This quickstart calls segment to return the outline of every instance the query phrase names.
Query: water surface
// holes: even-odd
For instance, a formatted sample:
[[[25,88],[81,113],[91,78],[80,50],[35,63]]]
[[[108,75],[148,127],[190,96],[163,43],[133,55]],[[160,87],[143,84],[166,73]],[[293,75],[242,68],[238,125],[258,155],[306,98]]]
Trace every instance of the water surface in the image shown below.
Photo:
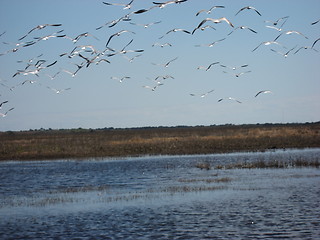
[[[0,239],[48,239],[52,238],[69,239],[194,239],[275,239],[279,238],[296,239],[320,239],[320,170],[316,168],[248,169],[216,169],[215,166],[254,161],[278,161],[289,162],[298,159],[313,161],[320,157],[320,149],[274,151],[259,153],[242,153],[184,156],[165,156],[113,159],[88,160],[13,162],[0,162]],[[211,170],[204,170],[197,167],[197,163],[205,163],[211,166]]]

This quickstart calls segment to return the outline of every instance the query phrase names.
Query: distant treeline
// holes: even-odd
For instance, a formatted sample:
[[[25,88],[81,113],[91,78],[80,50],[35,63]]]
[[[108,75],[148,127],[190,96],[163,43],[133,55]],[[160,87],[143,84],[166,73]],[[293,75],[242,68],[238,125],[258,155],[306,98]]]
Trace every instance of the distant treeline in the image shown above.
[[[46,129],[45,128],[16,131],[4,131],[7,133],[26,132],[34,132],[53,131],[57,131],[78,132],[85,132],[89,131],[91,132],[95,131],[116,130],[122,130],[153,129],[159,129],[190,128],[210,128],[214,127],[218,128],[233,127],[239,128],[262,127],[270,127],[291,126],[312,125],[316,125],[320,124],[320,121],[316,122],[296,123],[270,123],[242,124],[238,125],[234,124],[227,124],[215,125],[217,124],[209,125],[202,125],[190,126],[186,125],[168,126],[148,126],[140,127],[118,128],[111,127],[97,128],[84,128],[78,127],[80,128],[62,129],[64,128],[58,129],[54,129],[50,128]],[[4,132],[0,132],[0,134],[5,133]]]

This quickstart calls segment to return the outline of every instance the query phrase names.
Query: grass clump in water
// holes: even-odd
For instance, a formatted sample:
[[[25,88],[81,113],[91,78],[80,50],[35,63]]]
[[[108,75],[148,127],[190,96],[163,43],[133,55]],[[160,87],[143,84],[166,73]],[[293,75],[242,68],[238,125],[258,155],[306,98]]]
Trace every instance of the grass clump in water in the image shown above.
[[[255,169],[259,168],[262,169],[271,168],[275,169],[290,168],[297,167],[295,168],[302,167],[309,167],[318,168],[320,167],[320,163],[318,159],[315,159],[311,161],[304,160],[299,158],[294,160],[288,161],[277,160],[271,161],[265,161],[261,160],[252,162],[238,163],[226,165],[225,166],[221,165],[216,166],[215,169]]]

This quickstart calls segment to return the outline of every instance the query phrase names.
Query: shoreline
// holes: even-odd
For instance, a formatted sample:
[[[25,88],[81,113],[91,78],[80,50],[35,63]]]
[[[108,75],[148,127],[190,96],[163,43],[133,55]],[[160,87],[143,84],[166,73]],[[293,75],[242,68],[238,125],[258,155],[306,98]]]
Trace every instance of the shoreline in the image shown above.
[[[76,159],[78,160],[92,158],[113,158],[172,155],[201,155],[222,153],[245,152],[262,152],[267,150],[316,148],[320,147],[320,122],[315,123],[291,124],[267,124],[245,125],[221,125],[217,126],[175,127],[138,128],[120,129],[91,129],[47,130],[12,132],[0,132],[0,161],[48,160],[61,159]]]

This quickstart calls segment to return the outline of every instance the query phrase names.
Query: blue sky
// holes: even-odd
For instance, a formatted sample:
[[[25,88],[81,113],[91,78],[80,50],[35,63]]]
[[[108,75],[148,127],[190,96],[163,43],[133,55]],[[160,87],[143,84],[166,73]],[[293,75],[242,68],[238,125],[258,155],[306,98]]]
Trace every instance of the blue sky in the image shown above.
[[[96,28],[134,11],[148,8],[154,5],[152,1],[134,0],[131,9],[124,9],[120,6],[107,6],[100,1],[68,0],[45,1],[41,0],[24,1],[2,0],[0,4],[0,35],[0,53],[4,53],[0,58],[0,102],[9,101],[0,108],[1,114],[14,107],[6,116],[0,118],[0,131],[37,129],[42,128],[87,128],[198,125],[305,122],[320,121],[320,51],[320,41],[313,46],[315,50],[303,49],[294,54],[300,47],[311,46],[320,36],[320,23],[310,25],[319,19],[320,1],[277,0],[263,1],[237,1],[189,0],[180,4],[171,4],[161,9],[157,7],[141,14],[133,14],[130,21],[123,21],[112,27],[106,25],[97,31]],[[62,70],[74,71],[85,60],[77,55],[71,58],[67,56],[59,57],[63,53],[70,54],[73,48],[82,45],[92,45],[97,53],[84,52],[80,54],[91,59],[100,52],[99,59],[108,59],[110,63],[102,62],[84,67],[73,77]],[[165,33],[175,28],[180,28],[191,32],[204,18],[215,18],[225,17],[236,27],[247,26],[258,33],[254,33],[247,29],[238,29],[228,35],[234,29],[225,22],[217,24],[209,21],[204,24],[214,27],[196,31],[193,35],[182,32]],[[66,37],[38,41],[31,46],[19,48],[17,52],[6,52],[14,48],[14,44],[22,42],[35,41],[34,37],[41,37],[52,34],[60,30],[64,31],[57,34],[74,38],[85,31],[91,34],[74,43]],[[270,25],[266,20],[274,21],[284,16],[290,16],[282,27],[284,32],[293,30],[304,34],[282,34],[277,41],[282,45],[261,45],[256,51],[251,51],[261,43],[273,40],[281,33],[265,26]],[[19,70],[23,70],[31,58],[34,65],[37,60],[46,60],[42,67],[58,61],[53,66],[41,69],[37,77],[33,74],[12,76]],[[131,31],[112,38],[108,46],[115,50],[120,50],[133,39],[127,50],[145,50],[141,52],[130,52],[113,56],[101,55],[110,36],[122,30]],[[175,77],[166,79],[153,91],[142,86],[156,86],[155,77],[170,75]],[[39,24],[63,24],[59,26],[49,26],[40,30],[34,30],[22,40],[18,40]],[[197,11],[220,4],[226,8],[214,9],[210,14],[202,13],[196,16]],[[244,10],[235,15],[244,6],[254,6],[262,16],[251,10]],[[214,62],[220,62],[206,71],[196,67],[207,66]],[[171,47],[151,46],[155,43],[171,43]],[[255,94],[262,90],[272,90],[271,94],[261,94],[255,98]],[[220,66],[249,66],[234,70]],[[156,64],[163,64],[177,57],[167,68]],[[211,47],[202,45],[226,38]],[[57,94],[50,88],[61,89],[70,89]],[[137,24],[145,24],[162,21],[146,28]],[[121,82],[111,77],[131,77]],[[281,54],[293,48],[286,59]],[[127,3],[130,1],[105,1],[116,3]],[[214,89],[215,90],[204,97],[200,95]],[[52,81],[48,75],[53,75],[60,72]],[[130,62],[125,57],[130,58],[142,54]],[[242,103],[226,99],[229,97],[237,99]],[[30,66],[27,71],[35,70],[36,66]],[[247,72],[239,77],[234,75],[242,72]]]

